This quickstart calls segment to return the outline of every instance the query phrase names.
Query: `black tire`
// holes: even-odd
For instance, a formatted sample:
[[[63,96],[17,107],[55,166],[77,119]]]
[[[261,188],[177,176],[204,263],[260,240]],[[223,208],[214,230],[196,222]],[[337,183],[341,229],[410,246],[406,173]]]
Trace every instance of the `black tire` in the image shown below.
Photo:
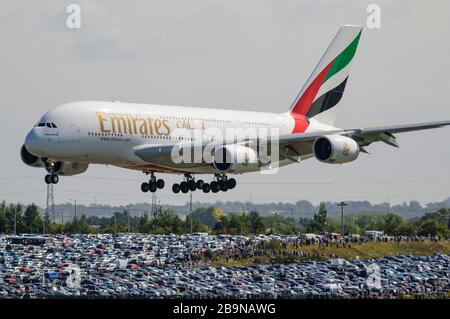
[[[59,178],[58,175],[51,175],[51,183],[53,184],[57,184],[59,182]]]
[[[193,180],[189,180],[187,183],[188,187],[190,191],[195,191],[197,188],[196,182]]]
[[[144,182],[144,183],[141,184],[141,191],[145,193],[146,192],[148,192],[150,187],[149,184]]]
[[[219,184],[219,189],[224,192],[226,192],[228,189],[228,185],[226,181],[220,181]]]
[[[203,189],[203,185],[205,184],[203,180],[197,180],[196,185],[197,189]]]
[[[46,184],[51,184],[51,175],[46,175],[44,179]]]
[[[156,185],[158,189],[163,189],[165,185],[165,184],[164,180],[160,179],[159,178],[156,182]]]
[[[230,190],[236,187],[236,183],[237,184],[235,179],[233,178],[231,178],[227,180],[228,189],[230,189]]]
[[[206,183],[203,183],[202,188],[203,192],[205,193],[209,193],[211,189],[210,184]]]
[[[219,187],[218,183],[215,181],[214,181],[210,183],[211,190],[213,193],[217,193],[220,190]]]
[[[149,191],[153,193],[156,192],[156,191],[158,188],[155,182],[153,182],[149,184]]]
[[[189,190],[189,188],[187,183],[183,181],[183,182],[180,183],[180,188],[182,193],[187,193]]]
[[[176,184],[173,184],[172,189],[173,192],[175,193],[179,193],[180,191],[180,185],[178,183],[174,183]]]

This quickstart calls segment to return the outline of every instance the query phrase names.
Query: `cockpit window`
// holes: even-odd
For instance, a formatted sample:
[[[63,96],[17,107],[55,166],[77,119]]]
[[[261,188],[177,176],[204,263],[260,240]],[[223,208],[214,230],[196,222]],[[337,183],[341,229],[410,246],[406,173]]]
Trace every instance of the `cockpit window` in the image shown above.
[[[36,126],[40,127],[44,127],[45,125],[45,123],[40,123]]]
[[[51,123],[52,128],[57,128],[57,126],[53,123]]]
[[[46,123],[46,126],[50,128],[51,128],[51,124],[50,123]]]

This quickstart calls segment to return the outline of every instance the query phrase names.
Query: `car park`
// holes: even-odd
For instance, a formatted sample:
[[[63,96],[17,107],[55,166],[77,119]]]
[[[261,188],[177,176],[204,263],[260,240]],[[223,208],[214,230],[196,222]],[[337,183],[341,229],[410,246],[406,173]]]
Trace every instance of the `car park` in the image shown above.
[[[67,235],[48,236],[45,244],[32,246],[9,243],[7,236],[0,235],[0,298],[181,298],[320,298],[324,297],[341,298],[382,296],[388,298],[393,298],[401,294],[416,294],[431,293],[438,296],[445,296],[450,289],[449,274],[449,255],[417,256],[396,256],[376,259],[358,260],[303,261],[286,264],[249,265],[241,267],[211,267],[207,261],[196,258],[208,250],[214,250],[216,254],[231,253],[250,244],[250,249],[259,243],[278,239],[282,244],[297,240],[295,236],[280,235],[276,236],[235,236],[227,235],[213,236],[205,234],[187,235],[166,235],[120,234],[116,237],[110,234],[87,235],[73,234]],[[368,281],[370,274],[369,268],[375,264],[380,268],[380,288]]]

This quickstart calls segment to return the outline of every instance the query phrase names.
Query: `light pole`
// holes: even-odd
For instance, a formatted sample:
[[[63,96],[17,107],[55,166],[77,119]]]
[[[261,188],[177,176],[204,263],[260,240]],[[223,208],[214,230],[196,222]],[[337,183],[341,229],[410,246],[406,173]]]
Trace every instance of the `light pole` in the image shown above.
[[[130,205],[131,204],[127,205],[127,215],[128,229],[128,233],[132,232],[130,230],[131,227],[130,226]]]
[[[74,219],[76,219],[77,211],[77,200],[75,199],[68,199],[74,202]]]
[[[17,227],[17,211],[18,210],[14,209],[14,235],[18,234],[16,233]]]
[[[117,236],[117,212],[114,212],[114,232],[116,238]]]
[[[190,191],[190,202],[189,206],[190,212],[190,232],[192,235],[193,229],[193,219],[192,202],[192,191]]]
[[[76,217],[77,213],[77,200],[75,199],[70,199],[68,200],[74,201],[74,229],[76,234],[77,226],[76,221],[77,215]]]
[[[344,236],[344,206],[345,206],[349,205],[343,201],[338,204],[337,205],[341,207],[341,235]]]

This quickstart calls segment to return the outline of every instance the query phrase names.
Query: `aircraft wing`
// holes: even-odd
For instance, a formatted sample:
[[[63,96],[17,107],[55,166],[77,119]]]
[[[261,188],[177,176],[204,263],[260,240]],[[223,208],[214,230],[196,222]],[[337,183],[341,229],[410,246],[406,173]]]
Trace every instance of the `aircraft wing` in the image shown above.
[[[433,122],[413,124],[400,125],[380,127],[358,129],[354,130],[354,132],[351,137],[353,137],[361,146],[365,146],[377,141],[381,141],[393,146],[398,147],[398,143],[397,143],[395,138],[394,133],[401,133],[421,130],[437,128],[445,126],[450,125],[450,121],[442,121],[438,122]]]
[[[306,133],[292,134],[281,136],[279,140],[280,150],[280,156],[295,161],[300,161],[296,158],[309,157],[312,152],[312,144],[318,137],[336,134],[347,136],[353,138],[359,144],[364,152],[364,146],[370,145],[371,143],[381,141],[387,144],[398,148],[399,146],[393,133],[400,133],[421,130],[437,128],[450,125],[450,121],[441,121],[439,122],[433,122],[412,124],[388,126],[367,128],[347,129],[325,131]]]
[[[347,136],[353,138],[359,144],[363,151],[365,151],[364,146],[370,145],[371,143],[381,141],[392,146],[398,147],[394,133],[399,133],[436,128],[450,125],[450,121],[443,121],[439,122],[434,122],[413,124],[388,126],[368,128],[343,129],[283,135],[279,139],[279,153],[280,157],[294,161],[299,162],[300,159],[311,157],[312,153],[312,144],[319,137],[336,134]],[[149,163],[158,163],[166,165],[174,165],[171,157],[171,153],[174,147],[180,147],[180,144],[168,145],[142,145],[135,148],[135,152],[136,156]],[[222,143],[213,144],[209,143],[201,145],[185,143],[186,146],[190,145],[192,151],[195,152],[195,149],[200,148],[203,150],[206,146],[213,147],[225,144],[232,144],[236,142],[226,141]],[[182,163],[180,168],[188,169],[205,165],[204,161],[203,163]],[[258,143],[257,140],[248,140],[236,141],[239,143],[245,144],[249,143],[251,144]],[[271,145],[270,141],[268,141],[267,145]],[[264,140],[259,140],[260,144]]]

